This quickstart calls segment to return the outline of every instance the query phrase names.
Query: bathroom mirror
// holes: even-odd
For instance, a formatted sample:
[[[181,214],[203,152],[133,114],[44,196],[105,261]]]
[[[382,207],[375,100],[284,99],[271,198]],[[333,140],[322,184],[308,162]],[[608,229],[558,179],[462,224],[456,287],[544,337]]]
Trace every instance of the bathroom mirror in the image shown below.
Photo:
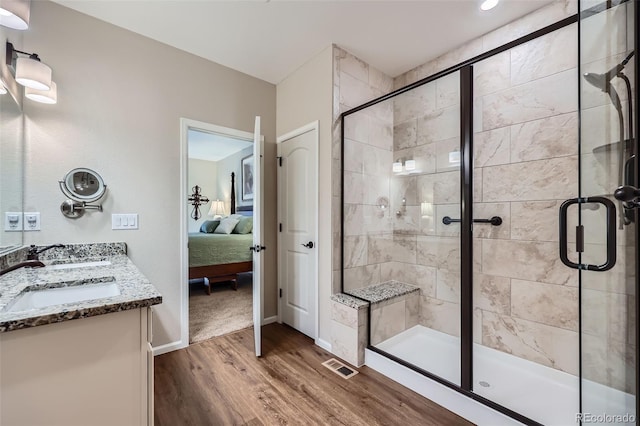
[[[24,163],[23,132],[23,114],[18,104],[10,93],[0,94],[0,213],[2,220],[0,231],[0,255],[23,245],[22,219],[23,203],[23,167]]]
[[[96,172],[90,169],[84,168],[77,168],[68,172],[60,182],[60,187],[63,193],[69,198],[75,201],[84,202],[93,202],[98,200],[105,194],[106,186],[101,176]]]

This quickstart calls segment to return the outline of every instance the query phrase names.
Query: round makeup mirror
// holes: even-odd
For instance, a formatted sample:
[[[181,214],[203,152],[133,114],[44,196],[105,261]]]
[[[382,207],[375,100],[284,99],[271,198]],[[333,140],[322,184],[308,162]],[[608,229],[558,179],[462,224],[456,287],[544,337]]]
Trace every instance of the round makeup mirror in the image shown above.
[[[63,193],[68,197],[73,200],[81,202],[94,202],[103,197],[106,191],[106,186],[101,176],[96,172],[90,169],[84,168],[77,168],[68,172],[60,182],[60,187]]]

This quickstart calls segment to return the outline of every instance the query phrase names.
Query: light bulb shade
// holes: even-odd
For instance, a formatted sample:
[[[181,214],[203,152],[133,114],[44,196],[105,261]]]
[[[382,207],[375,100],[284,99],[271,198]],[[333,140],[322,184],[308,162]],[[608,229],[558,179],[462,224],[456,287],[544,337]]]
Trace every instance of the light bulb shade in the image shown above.
[[[49,90],[51,85],[52,71],[50,67],[43,63],[37,60],[29,58],[18,58],[16,61],[16,73],[15,78],[18,83],[26,87],[29,87],[38,90]]]
[[[212,202],[210,210],[208,214],[210,216],[220,216],[224,215],[224,202],[220,200],[216,200]]]
[[[405,169],[408,171],[412,171],[416,169],[416,164],[415,160],[406,160],[405,165]]]
[[[33,89],[29,87],[25,87],[25,97],[36,102],[48,104],[57,104],[57,87],[56,83],[52,81],[50,89],[44,91]]]
[[[392,166],[392,171],[396,173],[402,172],[403,168],[402,162],[394,162]]]
[[[18,30],[24,30],[28,29],[30,14],[30,0],[0,0],[0,25]]]

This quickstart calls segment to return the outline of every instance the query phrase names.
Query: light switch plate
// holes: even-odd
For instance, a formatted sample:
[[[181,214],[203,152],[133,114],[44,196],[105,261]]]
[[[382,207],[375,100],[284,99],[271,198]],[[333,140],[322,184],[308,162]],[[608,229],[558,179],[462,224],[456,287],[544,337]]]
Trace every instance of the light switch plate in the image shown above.
[[[41,230],[40,212],[25,212],[23,216],[24,231],[37,231]]]
[[[5,212],[4,230],[10,232],[17,232],[23,230],[23,212]]]
[[[138,214],[112,214],[112,230],[129,230],[138,229]]]

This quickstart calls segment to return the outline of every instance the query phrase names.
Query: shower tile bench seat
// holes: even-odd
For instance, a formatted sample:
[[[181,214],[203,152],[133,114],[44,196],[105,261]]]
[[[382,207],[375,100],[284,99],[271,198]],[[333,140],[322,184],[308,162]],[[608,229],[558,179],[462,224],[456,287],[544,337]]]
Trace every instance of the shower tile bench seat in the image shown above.
[[[332,295],[331,300],[332,323],[331,336],[332,351],[335,355],[356,366],[364,365],[364,350],[367,346],[368,334],[368,312],[367,308],[371,307],[371,325],[372,329],[371,344],[375,345],[418,324],[419,320],[419,312],[420,288],[415,286],[396,281],[390,281],[354,290],[349,294],[341,293]]]

